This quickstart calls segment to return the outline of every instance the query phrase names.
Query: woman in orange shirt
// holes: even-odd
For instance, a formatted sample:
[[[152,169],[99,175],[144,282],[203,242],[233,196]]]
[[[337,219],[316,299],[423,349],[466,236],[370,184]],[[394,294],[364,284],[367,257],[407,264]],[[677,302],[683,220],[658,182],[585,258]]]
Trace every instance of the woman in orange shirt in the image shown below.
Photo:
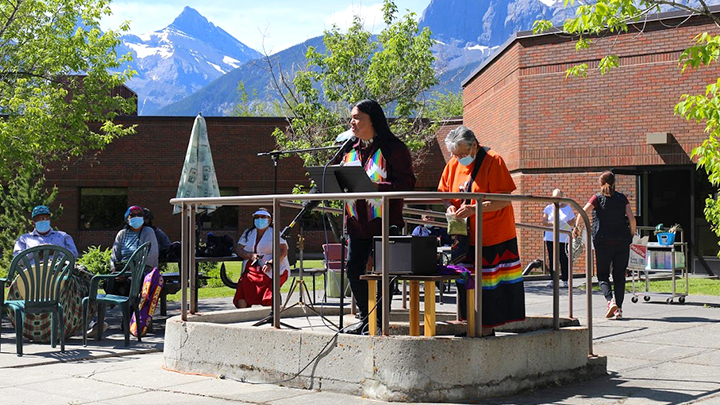
[[[494,327],[510,322],[524,320],[525,316],[523,279],[518,251],[513,208],[510,201],[483,201],[482,270],[482,310],[483,336],[494,335]],[[496,152],[480,146],[473,132],[463,125],[448,133],[445,143],[452,155],[443,172],[438,188],[442,192],[466,192],[475,165],[481,165],[470,187],[470,192],[509,194],[517,188],[502,158]],[[464,266],[471,270],[474,262],[475,228],[474,216],[476,201],[472,199],[469,205],[460,199],[445,200],[448,213],[454,213],[458,219],[467,218],[469,223],[470,253],[464,260]],[[465,285],[459,282],[458,287],[459,304],[462,316],[465,308],[466,296]]]

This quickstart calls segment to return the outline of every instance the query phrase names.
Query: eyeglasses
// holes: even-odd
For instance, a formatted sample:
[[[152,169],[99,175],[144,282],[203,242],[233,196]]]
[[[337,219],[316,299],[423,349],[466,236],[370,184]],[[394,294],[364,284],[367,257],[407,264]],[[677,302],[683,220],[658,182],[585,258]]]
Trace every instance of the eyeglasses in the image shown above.
[[[129,216],[129,217],[133,218],[131,217],[142,217],[144,216],[143,213],[130,213]]]

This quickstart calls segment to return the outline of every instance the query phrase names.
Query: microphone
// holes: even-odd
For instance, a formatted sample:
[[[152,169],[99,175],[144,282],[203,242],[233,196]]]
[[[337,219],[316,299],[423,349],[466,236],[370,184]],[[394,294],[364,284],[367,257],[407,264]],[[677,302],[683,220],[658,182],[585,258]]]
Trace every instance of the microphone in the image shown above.
[[[338,135],[335,139],[335,143],[345,142],[348,139],[353,137],[355,133],[351,130],[353,129],[349,129]]]
[[[353,131],[346,131],[345,133],[341,134],[341,135],[345,134],[349,132],[351,136],[345,139],[343,144],[342,145],[332,158],[326,163],[325,168],[333,162],[347,150],[349,146],[351,146],[355,141],[356,143],[357,139],[354,135],[353,137],[352,132]]]
[[[281,237],[286,238],[286,234],[295,226],[297,222],[309,213],[322,202],[319,200],[306,200],[302,202],[303,208],[299,213],[291,222],[288,226],[285,227],[281,233]],[[319,193],[318,187],[313,187],[308,194],[314,194]]]

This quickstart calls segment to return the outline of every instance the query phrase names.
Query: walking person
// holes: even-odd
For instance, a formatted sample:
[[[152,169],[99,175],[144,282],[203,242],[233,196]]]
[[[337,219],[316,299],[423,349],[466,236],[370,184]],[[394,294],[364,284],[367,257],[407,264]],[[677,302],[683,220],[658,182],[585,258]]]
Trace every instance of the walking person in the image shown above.
[[[567,252],[569,240],[569,234],[565,233],[559,233],[559,258],[560,262],[562,287],[567,289],[568,285],[569,267]],[[559,204],[558,214],[559,212],[559,230],[572,231],[570,222],[577,217],[570,206],[566,204]],[[543,240],[548,252],[548,262],[551,279],[548,287],[553,287],[554,273],[554,240],[552,231],[545,231]],[[552,227],[554,220],[554,204],[549,204],[543,209],[542,220],[542,225]],[[552,193],[552,197],[563,197],[563,192],[559,189],[554,189]]]
[[[588,203],[584,206],[584,210],[592,220],[592,236],[596,255],[597,277],[603,294],[607,301],[606,318],[621,319],[626,280],[626,273],[629,257],[629,246],[636,229],[636,220],[626,195],[615,190],[615,177],[612,172],[607,171],[602,173],[599,179],[600,187],[600,192],[592,196]],[[614,297],[610,282],[611,268],[614,288]]]

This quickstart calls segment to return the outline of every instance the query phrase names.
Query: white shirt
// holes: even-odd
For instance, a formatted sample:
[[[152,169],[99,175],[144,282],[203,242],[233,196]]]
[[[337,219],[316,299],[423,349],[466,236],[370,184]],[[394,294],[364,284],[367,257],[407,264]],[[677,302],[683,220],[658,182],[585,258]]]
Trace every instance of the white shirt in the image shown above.
[[[571,231],[572,229],[569,222],[576,217],[572,209],[568,204],[563,207],[559,207],[559,224],[561,230]],[[548,221],[552,223],[554,220],[554,204],[550,204],[545,207],[543,211],[548,216]],[[554,241],[552,231],[545,231],[543,241]],[[569,234],[560,233],[560,243],[569,243]]]
[[[257,229],[253,229],[248,232],[244,232],[237,244],[243,246],[245,251],[256,253],[258,254],[261,265],[272,259],[272,246],[273,228],[269,227],[264,233],[255,250],[255,246],[257,234]],[[284,272],[289,272],[290,268],[288,257],[286,255],[280,263],[280,272],[281,276]],[[281,237],[280,240],[281,244],[287,245],[287,241]],[[272,278],[272,273],[265,273],[271,278]]]

